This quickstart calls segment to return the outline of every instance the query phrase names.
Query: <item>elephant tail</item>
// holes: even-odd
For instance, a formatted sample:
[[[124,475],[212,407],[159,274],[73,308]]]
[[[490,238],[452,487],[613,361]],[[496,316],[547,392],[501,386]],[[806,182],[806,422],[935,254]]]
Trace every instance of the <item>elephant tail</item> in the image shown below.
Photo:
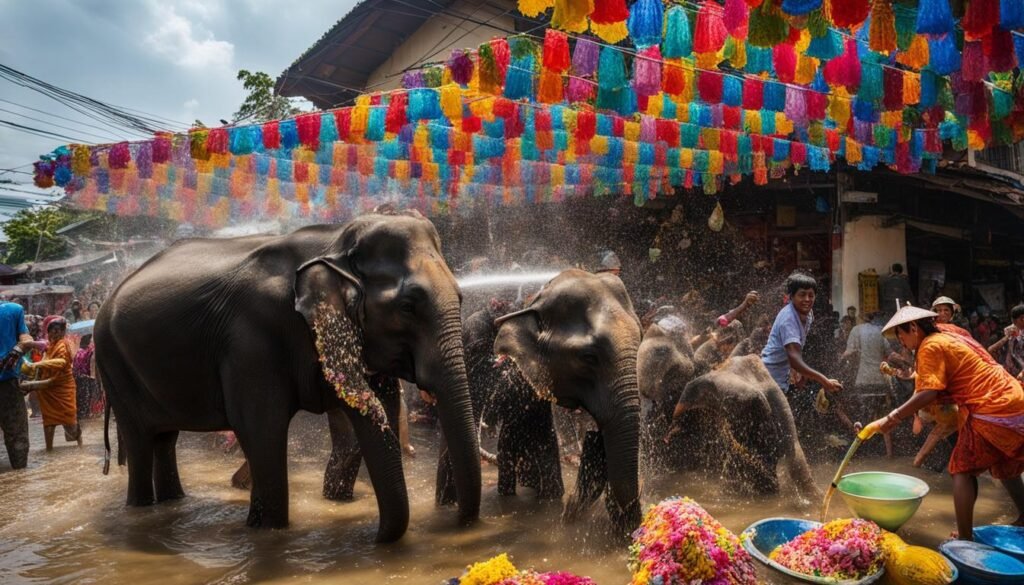
[[[108,475],[109,473],[111,456],[111,450],[109,438],[109,426],[111,411],[111,405],[108,399],[105,407],[104,424],[104,453],[103,474]]]

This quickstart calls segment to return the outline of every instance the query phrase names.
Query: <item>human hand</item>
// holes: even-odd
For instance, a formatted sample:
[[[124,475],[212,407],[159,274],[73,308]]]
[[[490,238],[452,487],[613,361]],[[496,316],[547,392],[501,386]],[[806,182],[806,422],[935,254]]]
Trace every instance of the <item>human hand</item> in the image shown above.
[[[743,302],[746,306],[750,306],[756,304],[759,300],[759,295],[757,291],[751,291],[746,294]]]
[[[843,385],[839,380],[835,379],[828,378],[821,383],[822,387],[830,392],[837,392],[843,390]]]
[[[1004,336],[1009,338],[1018,336],[1020,332],[1018,328],[1012,324],[1004,328]]]
[[[879,432],[884,432],[882,429],[885,420],[884,418],[873,421],[859,431],[856,437],[862,441],[865,441],[869,439]]]
[[[16,344],[15,347],[5,356],[0,364],[0,371],[5,371],[15,369],[25,352],[18,346]]]

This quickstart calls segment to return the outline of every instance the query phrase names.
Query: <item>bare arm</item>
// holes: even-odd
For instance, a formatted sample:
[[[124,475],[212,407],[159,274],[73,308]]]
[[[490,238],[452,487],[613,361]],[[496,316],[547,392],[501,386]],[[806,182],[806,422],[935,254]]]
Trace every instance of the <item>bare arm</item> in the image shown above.
[[[902,405],[892,411],[889,415],[873,422],[862,430],[859,436],[862,440],[870,437],[877,432],[887,432],[899,424],[900,421],[915,414],[921,409],[933,403],[938,397],[938,391],[934,390],[925,390],[917,393]]]
[[[798,373],[807,378],[816,381],[828,390],[833,391],[841,390],[843,385],[837,380],[828,378],[828,377],[806,364],[802,357],[801,345],[797,343],[790,343],[785,346],[790,367]]]
[[[739,305],[723,315],[723,316],[727,324],[738,318],[759,300],[759,295],[755,290],[747,293],[743,301]]]

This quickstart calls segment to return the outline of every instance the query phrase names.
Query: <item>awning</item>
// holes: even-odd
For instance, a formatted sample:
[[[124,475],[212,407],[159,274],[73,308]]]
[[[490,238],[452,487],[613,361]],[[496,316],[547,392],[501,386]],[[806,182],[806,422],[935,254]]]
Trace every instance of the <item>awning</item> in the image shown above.
[[[98,265],[108,260],[115,258],[114,253],[107,251],[102,251],[77,255],[63,260],[20,264],[12,268],[24,272],[28,272],[36,275],[51,274],[55,273],[79,270],[87,267],[91,265]]]

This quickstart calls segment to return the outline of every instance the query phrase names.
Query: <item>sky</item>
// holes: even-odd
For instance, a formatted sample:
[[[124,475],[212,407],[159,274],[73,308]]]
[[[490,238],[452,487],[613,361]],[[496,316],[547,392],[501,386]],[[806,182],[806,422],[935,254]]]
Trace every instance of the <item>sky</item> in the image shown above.
[[[0,63],[47,82],[108,103],[175,121],[183,128],[197,118],[212,127],[222,119],[229,120],[246,95],[236,78],[237,70],[263,71],[275,78],[354,6],[354,0],[0,0]],[[86,118],[45,96],[0,78],[0,119],[97,142],[112,142],[129,137]],[[31,183],[30,163],[68,141],[42,138],[0,126],[0,178]],[[13,167],[18,173],[3,172]],[[83,126],[80,121],[99,127]]]

